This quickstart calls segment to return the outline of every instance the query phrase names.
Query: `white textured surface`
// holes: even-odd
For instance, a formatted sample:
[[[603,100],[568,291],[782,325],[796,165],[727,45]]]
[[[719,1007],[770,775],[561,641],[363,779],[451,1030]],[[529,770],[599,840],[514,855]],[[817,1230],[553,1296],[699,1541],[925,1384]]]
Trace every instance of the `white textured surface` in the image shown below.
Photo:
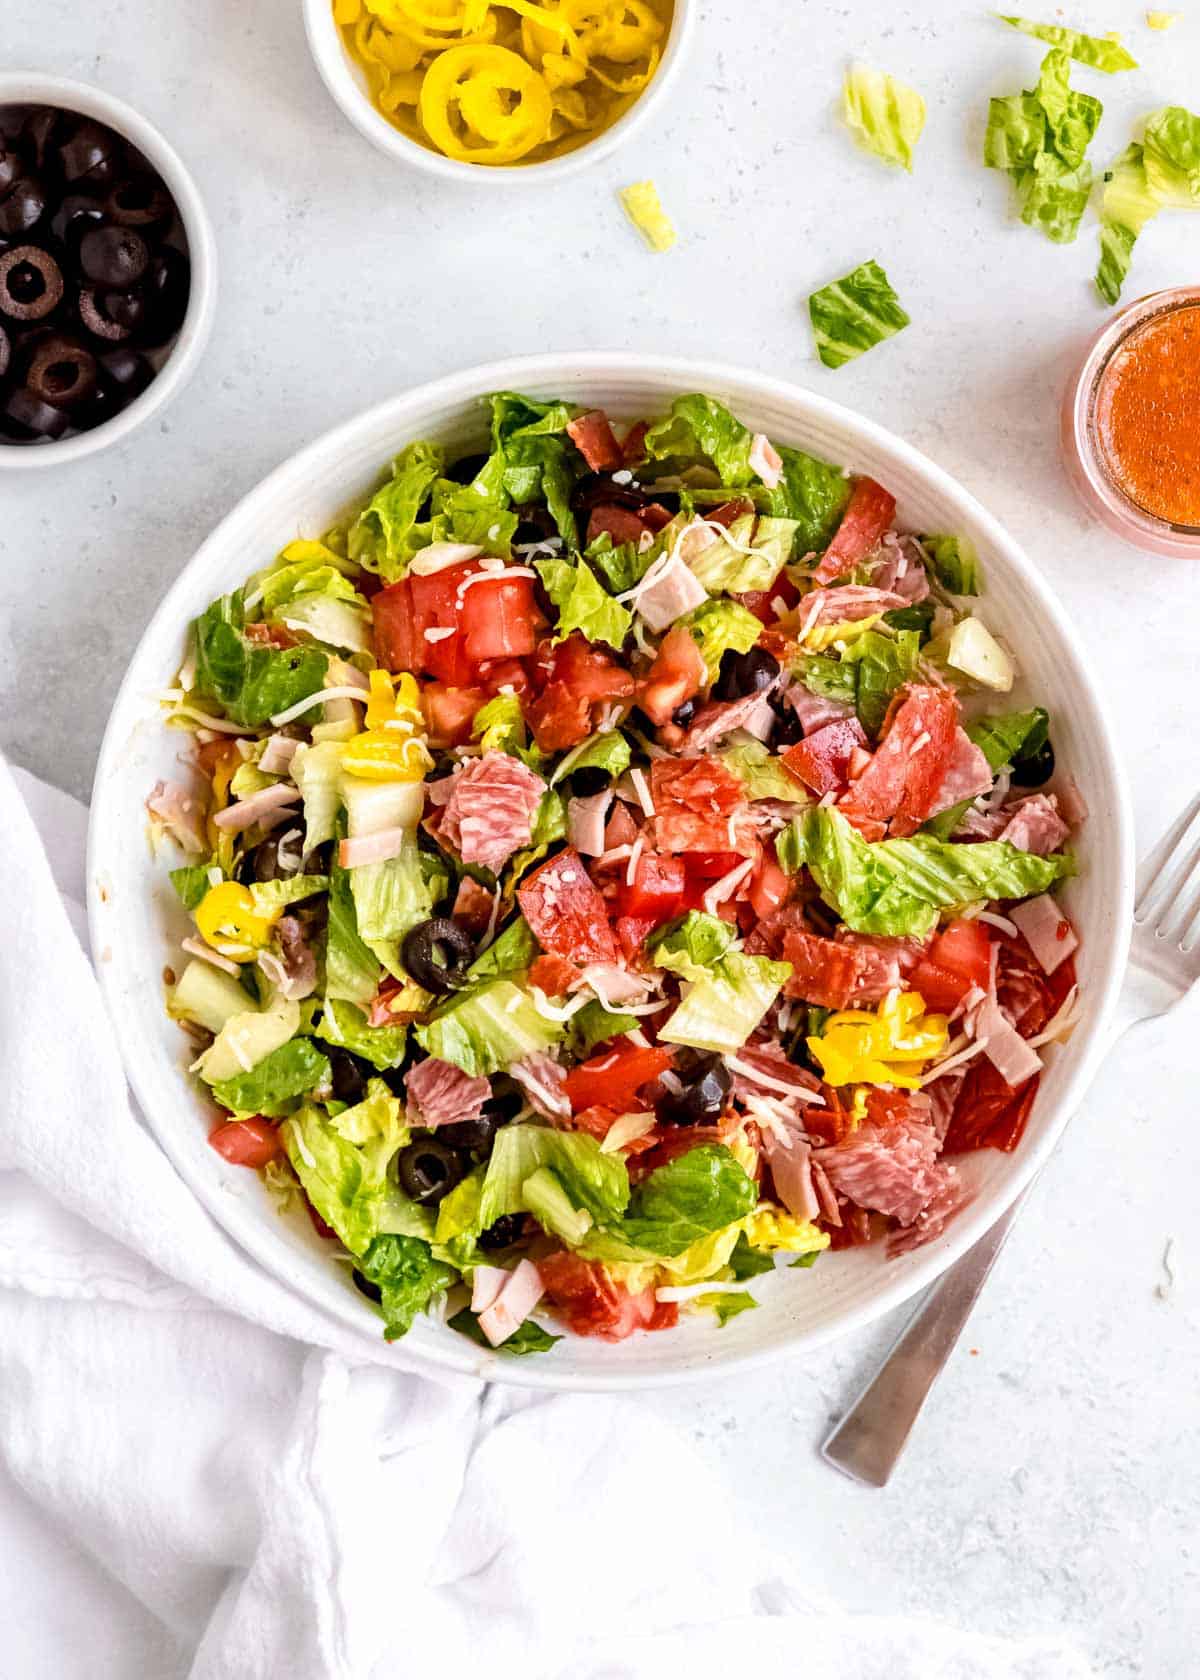
[[[971,488],[1043,564],[1107,675],[1144,841],[1156,833],[1195,781],[1194,633],[1200,572],[1120,548],[1075,510],[1055,455],[1057,399],[1075,348],[1102,318],[1088,293],[1095,232],[1062,251],[1008,221],[1008,184],[977,164],[986,96],[1033,84],[1037,47],[951,0],[873,8],[783,0],[709,0],[684,94],[627,151],[554,192],[476,198],[399,173],[354,135],[325,98],[287,0],[198,0],[184,9],[106,0],[87,10],[36,0],[8,0],[0,17],[0,61],[99,80],[158,122],[194,169],[217,225],[224,284],[213,343],[193,383],[154,429],[57,477],[4,486],[1,740],[19,760],[83,793],[115,683],[157,599],[208,529],[263,472],[329,425],[406,384],[505,353],[560,347],[638,347],[738,360],[813,385],[904,433]],[[884,1333],[753,1376],[647,1400],[709,1444],[788,1559],[853,1607],[912,1608],[990,1629],[1072,1628],[1106,1675],[1172,1679],[1196,1673],[1200,1306],[1194,1214],[1197,1174],[1189,1034],[1178,1030],[1110,1070],[1040,1185],[993,1278],[966,1351],[952,1365],[897,1479],[883,1495],[853,1488],[815,1461],[812,1446],[887,1338]],[[813,361],[801,302],[808,290],[872,255],[884,262],[915,319],[909,331],[856,365],[831,374]],[[844,60],[854,55],[906,74],[927,93],[931,120],[912,182],[856,155],[828,114]],[[1163,36],[1148,33],[1132,0],[1094,0],[1087,25],[1125,28],[1144,70],[1114,82],[1077,74],[1108,105],[1096,155],[1119,151],[1135,115],[1167,100],[1196,101],[1200,14]],[[1176,216],[1142,236],[1129,295],[1198,278],[1200,224]],[[643,254],[612,203],[616,186],[653,174],[683,236],[670,257]],[[1178,1283],[1160,1300],[1160,1254],[1172,1236]]]

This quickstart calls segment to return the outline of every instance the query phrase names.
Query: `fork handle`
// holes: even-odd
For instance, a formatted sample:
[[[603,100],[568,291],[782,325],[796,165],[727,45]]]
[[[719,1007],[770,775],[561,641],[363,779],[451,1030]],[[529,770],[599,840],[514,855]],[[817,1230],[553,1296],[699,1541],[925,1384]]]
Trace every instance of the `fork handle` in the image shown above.
[[[887,1485],[927,1397],[955,1345],[1027,1195],[1027,1190],[930,1291],[875,1375],[824,1442],[822,1452],[826,1460],[852,1478],[875,1488]]]

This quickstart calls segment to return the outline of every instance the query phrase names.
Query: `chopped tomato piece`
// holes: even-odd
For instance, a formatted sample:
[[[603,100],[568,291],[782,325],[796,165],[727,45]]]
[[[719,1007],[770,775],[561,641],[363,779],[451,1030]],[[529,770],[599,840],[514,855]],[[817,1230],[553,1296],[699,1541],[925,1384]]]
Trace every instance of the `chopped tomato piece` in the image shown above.
[[[801,599],[800,591],[785,573],[781,573],[770,590],[745,592],[735,598],[766,625],[772,624],[795,606]]]
[[[570,846],[541,865],[522,881],[517,893],[524,917],[544,950],[581,966],[593,963],[611,963],[617,961],[617,946],[602,897],[587,873],[579,854]]]
[[[748,900],[755,917],[759,920],[764,920],[775,913],[785,903],[790,891],[791,879],[765,850],[749,885]]]
[[[634,1296],[610,1277],[604,1267],[563,1251],[539,1260],[538,1267],[549,1303],[561,1312],[569,1328],[578,1335],[594,1335],[610,1341],[620,1341],[639,1329],[656,1330],[674,1327],[678,1320],[678,1306],[674,1303],[658,1303],[651,1287]]]
[[[534,579],[525,577],[501,577],[493,581],[474,583],[464,592],[459,616],[464,634],[467,658],[474,664],[492,660],[514,660],[533,654],[545,621],[538,609],[534,595]]]
[[[707,670],[698,646],[689,631],[677,624],[668,631],[646,676],[638,686],[638,702],[642,710],[655,725],[662,726],[670,722],[676,709],[703,689],[707,680]]]
[[[623,916],[618,918],[615,925],[617,938],[623,953],[627,959],[632,959],[637,955],[649,934],[661,924],[654,917],[631,917]]]
[[[531,685],[531,679],[525,664],[514,657],[481,662],[476,673],[477,680],[492,696],[504,689],[521,696],[527,693]]]
[[[281,1146],[276,1125],[261,1116],[219,1124],[209,1135],[208,1142],[224,1159],[232,1164],[257,1169],[263,1167],[280,1153]]]
[[[573,1115],[571,1124],[572,1129],[586,1132],[602,1141],[606,1138],[612,1125],[619,1117],[616,1112],[603,1106],[595,1106]]]
[[[546,753],[563,752],[585,740],[591,732],[590,708],[586,699],[570,690],[563,682],[551,681],[528,707],[527,718],[539,748]]]
[[[633,677],[626,669],[588,643],[580,633],[574,631],[550,656],[548,678],[543,691],[529,708],[528,719],[539,747],[546,752],[563,751],[579,743],[592,731],[591,708],[593,703],[632,696],[635,687]]]
[[[604,410],[596,409],[582,415],[567,425],[566,430],[592,472],[610,472],[622,467],[624,454]]]
[[[627,1045],[622,1048],[611,1050],[578,1065],[568,1073],[563,1087],[574,1113],[601,1105],[618,1114],[634,1111],[637,1106],[637,1092],[672,1065],[673,1051],[668,1047],[642,1047]]]
[[[898,691],[885,718],[878,747],[838,805],[844,816],[870,838],[878,838],[881,826],[893,838],[912,835],[933,811],[955,743],[959,712],[958,701],[951,691],[912,683]]]
[[[643,851],[637,862],[632,883],[624,875],[620,880],[617,898],[619,916],[647,919],[657,926],[679,913],[687,881],[686,872],[681,858]]]
[[[702,516],[708,521],[728,528],[737,520],[755,512],[755,503],[748,497],[737,497],[728,501]]]
[[[419,633],[415,619],[410,580],[404,579],[379,591],[372,602],[376,657],[381,665],[389,671],[416,671],[420,669],[417,640]]]
[[[814,575],[818,584],[826,584],[846,575],[867,556],[890,527],[895,514],[896,505],[895,498],[874,480],[866,477],[857,480],[837,531]]]
[[[830,722],[788,749],[782,756],[786,768],[820,796],[846,788],[851,757],[855,750],[867,748],[867,738],[857,718],[844,718]]]
[[[649,422],[639,420],[627,433],[622,443],[622,464],[628,468],[645,461],[645,440],[650,428]]]
[[[990,982],[992,942],[987,925],[973,919],[960,918],[951,922],[938,936],[913,973],[911,984],[924,996],[929,1009],[951,1012],[974,986],[986,991]]]
[[[551,954],[542,954],[534,960],[528,972],[529,985],[538,989],[551,998],[565,995],[579,976],[579,970],[575,964],[562,957]]]
[[[418,674],[424,673],[453,685],[462,685],[470,679],[470,668],[459,626],[459,588],[477,567],[472,561],[426,577],[412,575],[380,591],[372,601],[376,649],[380,661],[389,671],[408,670]]]
[[[305,1195],[304,1202],[305,1210],[317,1235],[324,1240],[333,1240],[337,1238],[337,1233],[322,1217],[309,1199]]]
[[[477,711],[486,703],[488,696],[484,689],[454,686],[438,682],[425,682],[421,689],[421,702],[432,746],[448,747],[469,741],[473,719]]]

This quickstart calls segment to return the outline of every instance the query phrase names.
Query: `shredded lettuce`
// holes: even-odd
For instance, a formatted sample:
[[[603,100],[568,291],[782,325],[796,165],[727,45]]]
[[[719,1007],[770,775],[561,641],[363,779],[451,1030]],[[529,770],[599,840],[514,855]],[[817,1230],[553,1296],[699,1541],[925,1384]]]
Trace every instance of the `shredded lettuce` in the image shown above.
[[[823,550],[834,536],[851,493],[851,482],[841,468],[785,445],[777,445],[783,465],[780,484],[766,494],[764,511],[776,516],[790,518],[796,522],[795,553],[802,554]]]
[[[327,999],[340,1000],[363,1007],[369,1005],[378,988],[382,964],[360,935],[349,873],[338,865],[335,858],[331,868],[328,910],[325,995]]]
[[[780,758],[771,753],[764,744],[749,737],[744,742],[726,748],[720,755],[722,762],[740,779],[747,799],[751,801],[771,799],[799,804],[808,802],[808,791],[786,768]]]
[[[923,130],[926,114],[925,101],[917,91],[891,75],[857,63],[844,74],[842,116],[862,147],[889,163],[902,167],[911,172],[915,147]]]
[[[690,394],[676,398],[672,405],[670,415],[649,430],[645,442],[647,457],[652,460],[679,458],[692,461],[700,459],[710,462],[725,488],[747,487],[758,477],[749,460],[754,436],[722,403],[705,394]]]
[[[438,479],[443,475],[444,455],[439,447],[427,442],[416,442],[405,449],[392,463],[392,477],[372,498],[350,527],[347,540],[350,558],[390,583],[405,575],[413,555],[431,540],[431,532],[417,528],[417,518]]]
[[[1200,208],[1200,117],[1179,106],[1169,106],[1159,110],[1147,120],[1144,137],[1144,159],[1148,188],[1161,206],[1194,209]]]
[[[536,938],[523,916],[519,916],[504,928],[488,947],[473,961],[468,970],[469,977],[476,982],[501,976],[510,976],[525,971],[538,955],[540,948]]]
[[[791,971],[791,964],[772,961],[765,957],[730,952],[715,963],[702,979],[695,981],[660,1031],[659,1040],[727,1054],[735,1052],[745,1043],[777,997]]]
[[[946,843],[926,834],[875,843],[866,842],[835,808],[815,806],[793,821],[787,846],[776,845],[782,868],[796,859],[808,866],[825,900],[852,931],[876,935],[923,936],[936,926],[939,911],[983,899],[1020,899],[1044,892],[1056,881],[1075,872],[1069,853],[1038,857],[1000,841],[965,844]]]
[[[553,558],[536,561],[535,567],[550,598],[558,610],[556,641],[561,641],[574,631],[582,633],[589,642],[604,642],[619,652],[632,625],[632,613],[606,592],[588,565],[582,560],[574,564],[562,559]]]
[[[472,725],[472,736],[479,744],[483,752],[496,751],[517,755],[525,748],[528,736],[520,699],[516,694],[497,694],[476,712]]]
[[[272,1050],[250,1070],[213,1083],[212,1089],[217,1102],[235,1114],[279,1117],[287,1112],[292,1101],[330,1078],[330,1065],[327,1058],[306,1037],[297,1037]]]
[[[628,543],[614,546],[611,535],[606,531],[598,534],[585,550],[584,557],[600,577],[611,594],[620,595],[633,588],[647,572],[653,558],[651,550],[642,555],[634,544]]]
[[[1036,90],[991,101],[984,150],[984,165],[1007,172],[1015,184],[1022,221],[1039,228],[1054,242],[1065,243],[1074,240],[1092,188],[1092,168],[1085,155],[1104,108],[1097,98],[1070,88],[1070,56],[1054,46],[1043,61]]]
[[[312,646],[275,649],[249,641],[243,633],[246,620],[242,590],[214,601],[194,623],[197,693],[215,703],[234,722],[249,728],[264,726],[272,717],[323,688],[329,655]]]
[[[763,630],[762,622],[742,604],[726,599],[710,599],[695,609],[680,621],[693,637],[704,660],[709,684],[717,680],[722,659],[727,650],[743,654],[756,644]]]
[[[509,1125],[498,1130],[484,1180],[478,1214],[480,1229],[485,1231],[502,1216],[527,1209],[524,1187],[540,1168],[551,1168],[573,1206],[586,1212],[597,1225],[604,1225],[619,1220],[630,1200],[628,1172],[619,1153],[604,1154],[595,1138],[584,1132],[564,1132],[551,1127],[527,1124]]]
[[[342,1125],[348,1112],[354,1116],[347,1126],[354,1136],[346,1136],[322,1108],[310,1103],[284,1121],[280,1132],[290,1162],[314,1207],[353,1255],[363,1255],[378,1232],[389,1192],[387,1166],[397,1150],[407,1143],[410,1134],[400,1121],[399,1104],[378,1099],[357,1105],[358,1112],[343,1110]],[[382,1083],[372,1080],[370,1090]]]
[[[360,865],[349,871],[359,935],[370,946],[398,941],[415,926],[432,915],[432,900],[422,868],[415,834],[408,834],[401,854],[385,861]]]
[[[1142,144],[1131,143],[1106,173],[1101,209],[1100,254],[1095,285],[1104,302],[1114,305],[1118,302],[1131,262],[1134,245],[1143,228],[1158,212],[1160,203],[1149,187]]]
[[[652,934],[646,943],[646,953],[655,965],[669,970],[688,980],[705,980],[728,950],[735,936],[735,930],[730,924],[715,916],[704,912],[689,911],[682,917],[670,922]]]
[[[380,1290],[379,1309],[385,1321],[384,1339],[391,1341],[406,1335],[419,1313],[423,1312],[457,1280],[457,1271],[433,1257],[429,1244],[418,1237],[390,1234],[375,1237],[360,1258],[359,1271]]]
[[[638,1017],[616,1011],[610,1011],[596,1000],[592,1000],[572,1017],[567,1028],[567,1045],[571,1055],[578,1059],[586,1059],[598,1045],[637,1028]]]
[[[755,1184],[729,1150],[717,1144],[698,1147],[651,1172],[634,1190],[620,1233],[631,1245],[651,1253],[671,1257],[681,1254],[694,1243],[744,1218],[756,1206],[757,1192]]]
[[[1090,36],[1063,26],[1037,23],[1017,16],[999,15],[1001,21],[1030,36],[1043,41],[1090,68],[1109,73],[1114,73],[1138,68],[1137,62],[1116,38]]]
[[[722,592],[734,594],[769,590],[792,555],[798,527],[794,520],[749,514],[738,519],[708,547],[690,561],[690,569],[710,595]]]
[[[920,656],[920,634],[913,630],[901,630],[891,637],[875,630],[868,630],[847,643],[842,656],[842,664],[857,667],[855,703],[859,719],[870,734],[875,735],[881,726],[894,692],[916,674]]]
[[[861,265],[842,278],[814,292],[809,299],[809,312],[819,357],[824,365],[837,369],[910,325],[910,317],[903,308],[883,269],[877,261],[871,260]]]
[[[381,1069],[391,1069],[402,1065],[407,1037],[407,1026],[403,1024],[383,1027],[372,1027],[361,1009],[346,1001],[326,996],[319,1024],[314,1029],[315,1036],[327,1043],[342,1048]]]
[[[964,537],[935,535],[923,537],[922,543],[937,581],[951,594],[962,596],[977,596],[981,588],[981,574],[977,555],[972,543]]]
[[[480,1346],[503,1355],[521,1357],[548,1351],[564,1337],[549,1332],[533,1319],[527,1319],[507,1338],[494,1349],[479,1325],[478,1318],[467,1308],[463,1308],[447,1321],[450,1328],[455,1330]]]

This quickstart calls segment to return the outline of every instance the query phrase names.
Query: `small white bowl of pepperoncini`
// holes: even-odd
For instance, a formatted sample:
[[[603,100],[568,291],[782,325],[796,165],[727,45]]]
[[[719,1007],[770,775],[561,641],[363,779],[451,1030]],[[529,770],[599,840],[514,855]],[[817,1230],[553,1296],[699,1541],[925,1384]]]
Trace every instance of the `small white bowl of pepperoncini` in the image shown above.
[[[303,0],[306,31],[316,65],[335,101],[362,135],[389,155],[445,179],[474,181],[485,177],[515,184],[566,176],[616,149],[660,105],[677,73],[695,21],[696,0]]]

